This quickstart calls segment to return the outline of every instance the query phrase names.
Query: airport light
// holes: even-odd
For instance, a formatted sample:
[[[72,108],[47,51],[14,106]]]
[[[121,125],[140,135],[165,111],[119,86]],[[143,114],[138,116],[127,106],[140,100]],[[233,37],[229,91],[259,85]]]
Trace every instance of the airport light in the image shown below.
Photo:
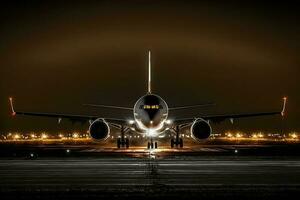
[[[79,134],[77,133],[73,133],[72,137],[74,138],[78,138],[79,136]]]
[[[35,134],[31,134],[31,138],[36,138],[36,135]]]
[[[230,132],[226,134],[227,136],[227,137],[231,138],[233,136]]]
[[[259,133],[258,136],[259,138],[263,138],[265,136],[261,133]]]
[[[59,134],[59,137],[62,138],[65,136],[63,134]]]
[[[19,134],[15,134],[13,138],[16,139],[20,139],[20,135]]]
[[[43,133],[41,136],[42,139],[47,139],[48,138],[47,134]]]
[[[298,137],[296,133],[292,133],[291,136],[293,139],[297,139]]]

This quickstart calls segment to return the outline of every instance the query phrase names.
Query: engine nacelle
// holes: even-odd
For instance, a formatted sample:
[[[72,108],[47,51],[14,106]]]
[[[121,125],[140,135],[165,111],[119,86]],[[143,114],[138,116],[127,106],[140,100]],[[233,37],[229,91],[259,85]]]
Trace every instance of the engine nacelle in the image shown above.
[[[195,120],[191,127],[191,135],[194,139],[199,140],[206,139],[211,135],[212,131],[212,129],[209,123],[203,119],[200,118]]]
[[[110,130],[110,129],[107,123],[102,119],[98,119],[94,121],[93,121],[90,126],[89,129],[89,133],[92,138],[96,140],[105,140],[109,136]]]

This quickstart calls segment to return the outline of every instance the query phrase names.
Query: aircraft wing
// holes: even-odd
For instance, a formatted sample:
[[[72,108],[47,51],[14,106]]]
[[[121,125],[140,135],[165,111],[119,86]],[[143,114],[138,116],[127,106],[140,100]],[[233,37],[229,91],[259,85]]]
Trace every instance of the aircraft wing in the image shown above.
[[[84,123],[89,121],[92,120],[92,121],[97,119],[100,118],[104,119],[107,122],[113,124],[119,125],[126,124],[126,120],[113,118],[103,118],[98,116],[90,115],[74,115],[70,114],[52,113],[34,112],[28,112],[18,111],[14,109],[13,103],[13,99],[9,97],[12,114],[13,116],[18,115],[36,116],[45,117],[55,118],[59,119],[59,122],[62,119],[68,119],[73,122],[80,122]]]
[[[234,119],[244,118],[255,117],[266,116],[275,115],[279,115],[284,116],[285,112],[286,105],[287,99],[285,96],[283,99],[283,106],[281,111],[265,112],[248,113],[238,114],[233,114],[215,115],[210,115],[198,117],[191,118],[187,118],[175,120],[174,121],[175,124],[183,124],[185,125],[193,122],[195,119],[200,118],[211,122],[218,123],[223,121],[227,119],[233,120]]]

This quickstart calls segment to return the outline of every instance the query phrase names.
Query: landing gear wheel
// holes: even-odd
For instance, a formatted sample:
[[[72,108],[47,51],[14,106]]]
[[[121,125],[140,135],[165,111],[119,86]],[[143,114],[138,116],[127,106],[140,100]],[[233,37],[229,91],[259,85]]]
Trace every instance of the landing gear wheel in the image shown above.
[[[119,137],[117,140],[117,148],[120,148],[121,146],[121,139]]]
[[[147,148],[150,149],[157,149],[158,147],[158,143],[156,142],[151,142],[153,141],[149,142],[148,141]]]
[[[175,140],[171,139],[171,148],[174,148],[174,141]]]
[[[126,137],[125,142],[126,148],[129,148],[129,139],[127,138]]]
[[[179,142],[180,148],[183,148],[183,139],[181,138],[180,137]]]
[[[173,139],[171,139],[171,148],[174,148],[176,145],[176,147],[180,146],[178,147],[183,148],[183,139],[181,138],[177,139],[179,140]]]
[[[123,138],[118,138],[117,141],[117,148],[119,148],[124,147],[129,148],[129,139],[128,138],[122,139]]]

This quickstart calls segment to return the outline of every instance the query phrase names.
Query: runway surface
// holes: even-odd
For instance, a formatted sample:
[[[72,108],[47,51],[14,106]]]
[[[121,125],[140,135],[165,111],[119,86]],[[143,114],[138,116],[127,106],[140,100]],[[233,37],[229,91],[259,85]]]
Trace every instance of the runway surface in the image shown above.
[[[214,158],[190,157],[177,158],[157,159],[151,158],[147,159],[123,158],[76,159],[74,158],[63,159],[19,160],[1,160],[0,166],[1,188],[10,187],[48,188],[64,189],[67,188],[78,187],[92,189],[103,185],[107,186],[110,185],[114,186],[119,185],[150,185],[154,184],[171,185],[206,185],[235,184],[262,185],[266,184],[279,185],[296,185],[300,184],[300,159],[287,159],[261,158],[257,159],[246,157],[241,158],[233,157]]]
[[[283,195],[287,193],[298,193],[300,186],[300,158],[296,157],[284,158],[286,157],[261,157],[260,158],[231,156],[219,157],[188,156],[157,158],[155,153],[149,153],[149,155],[142,158],[120,157],[98,158],[70,158],[48,159],[34,159],[30,160],[18,159],[2,159],[0,162],[1,192],[28,191],[32,192],[51,191],[81,191],[95,192],[99,191],[103,194],[111,191],[115,194],[121,191],[132,192],[136,195],[142,190],[152,191],[154,189],[160,192],[167,191],[167,195],[185,192],[190,192],[197,195],[201,190],[201,195],[213,191],[216,195],[225,191],[231,195],[237,192],[245,191],[244,194],[260,191],[261,192],[268,192],[264,195]]]
[[[300,166],[299,145],[204,145],[179,149],[172,149],[162,146],[156,150],[148,150],[143,147],[138,147],[127,149],[118,149],[111,147],[105,147],[82,145],[59,145],[39,144],[35,145],[3,144],[0,149],[0,199],[12,199],[21,197],[25,199],[81,199],[102,198],[117,199],[121,198],[140,199],[171,198],[182,199],[191,198],[214,199],[220,198],[225,199],[268,199],[287,198],[292,195],[300,195]]]

